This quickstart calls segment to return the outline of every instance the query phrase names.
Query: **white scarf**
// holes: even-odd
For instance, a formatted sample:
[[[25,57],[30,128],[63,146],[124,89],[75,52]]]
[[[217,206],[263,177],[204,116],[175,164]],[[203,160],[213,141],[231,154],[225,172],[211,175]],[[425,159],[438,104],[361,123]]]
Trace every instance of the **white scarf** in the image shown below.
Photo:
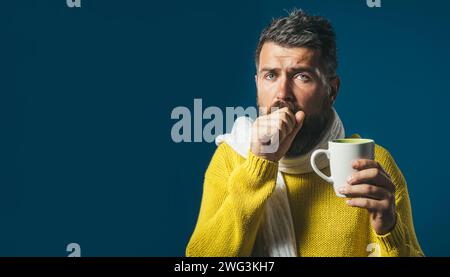
[[[317,149],[328,149],[328,141],[339,138],[345,138],[345,133],[343,124],[334,108],[333,109],[333,116],[329,123],[318,144],[308,153],[299,157],[291,158],[287,158],[283,157],[278,164],[278,172],[275,190],[266,202],[264,209],[264,214],[256,240],[253,251],[253,256],[284,257],[297,257],[297,250],[293,221],[291,215],[285,182],[282,173],[295,174],[301,174],[308,173],[313,171],[310,163],[310,157],[313,151]],[[216,145],[226,142],[235,151],[246,159],[250,148],[251,130],[253,123],[253,119],[246,117],[239,117],[235,122],[230,134],[219,135],[216,139]],[[321,154],[316,161],[318,168],[322,169],[328,166],[328,159]]]

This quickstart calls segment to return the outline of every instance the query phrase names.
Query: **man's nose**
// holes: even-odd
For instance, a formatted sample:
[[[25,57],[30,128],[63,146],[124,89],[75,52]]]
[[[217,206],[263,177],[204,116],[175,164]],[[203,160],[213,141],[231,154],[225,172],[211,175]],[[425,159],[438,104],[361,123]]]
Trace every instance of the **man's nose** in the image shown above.
[[[293,101],[295,97],[294,97],[291,86],[290,85],[288,81],[288,78],[284,77],[280,78],[279,77],[278,84],[276,98],[279,100],[289,101]]]

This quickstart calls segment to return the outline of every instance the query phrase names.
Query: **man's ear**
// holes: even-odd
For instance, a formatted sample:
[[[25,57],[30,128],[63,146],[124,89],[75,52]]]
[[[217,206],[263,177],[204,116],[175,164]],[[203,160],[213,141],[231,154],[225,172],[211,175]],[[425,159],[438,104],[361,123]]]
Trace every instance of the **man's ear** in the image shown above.
[[[331,103],[334,103],[336,99],[339,92],[340,86],[340,80],[339,76],[337,76],[331,80],[330,81],[330,97]]]

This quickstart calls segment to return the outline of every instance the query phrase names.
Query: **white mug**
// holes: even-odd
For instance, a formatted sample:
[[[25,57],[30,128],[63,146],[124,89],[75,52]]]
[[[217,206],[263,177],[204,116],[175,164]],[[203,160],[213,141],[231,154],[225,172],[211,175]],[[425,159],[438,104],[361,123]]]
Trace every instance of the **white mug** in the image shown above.
[[[328,150],[322,149],[315,150],[312,154],[310,160],[313,170],[322,178],[326,181],[333,184],[335,192],[338,197],[347,197],[339,193],[338,190],[345,185],[348,177],[357,170],[353,169],[352,162],[358,159],[374,159],[374,148],[375,144],[373,140],[369,139],[351,138],[345,139],[336,139],[328,142],[329,147]],[[321,154],[326,154],[330,162],[330,170],[331,176],[327,176],[323,173],[320,170],[316,165],[316,157]]]

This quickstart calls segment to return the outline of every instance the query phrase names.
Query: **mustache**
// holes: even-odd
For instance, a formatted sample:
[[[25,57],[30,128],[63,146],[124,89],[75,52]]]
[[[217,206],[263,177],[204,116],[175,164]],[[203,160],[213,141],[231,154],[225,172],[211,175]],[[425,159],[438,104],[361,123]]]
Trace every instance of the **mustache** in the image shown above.
[[[272,109],[273,108],[281,109],[286,107],[291,111],[294,113],[295,113],[302,110],[301,107],[299,107],[297,103],[293,102],[286,101],[282,100],[278,100],[274,102],[270,108]]]

